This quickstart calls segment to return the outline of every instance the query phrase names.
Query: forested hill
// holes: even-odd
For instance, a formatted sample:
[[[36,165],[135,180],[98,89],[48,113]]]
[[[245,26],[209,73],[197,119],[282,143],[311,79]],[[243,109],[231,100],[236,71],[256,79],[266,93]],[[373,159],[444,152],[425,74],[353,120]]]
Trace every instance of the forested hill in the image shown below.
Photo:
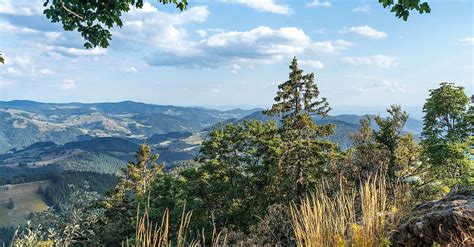
[[[7,102],[0,102],[0,153],[3,153],[13,148],[20,149],[37,142],[51,141],[57,144],[62,144],[73,141],[86,140],[92,137],[116,137],[140,139],[144,140],[152,135],[178,131],[186,131],[195,132],[229,119],[238,119],[248,115],[259,109],[245,110],[239,109],[227,111],[222,111],[210,109],[147,104],[129,101],[114,103],[66,103],[62,104],[54,103],[43,103],[31,101],[16,100]]]
[[[0,100],[0,154],[13,149],[20,150],[38,142],[53,142],[60,145],[70,142],[83,141],[101,137],[115,137],[130,140],[136,143],[152,143],[159,144],[157,140],[167,141],[165,137],[171,133],[182,135],[183,139],[203,130],[208,130],[219,123],[240,122],[244,120],[260,120],[264,121],[277,119],[262,114],[262,109],[254,109],[248,110],[238,109],[223,111],[194,107],[184,107],[165,105],[157,105],[128,101],[113,103],[44,103],[21,100],[4,102]],[[347,134],[356,131],[359,126],[359,121],[365,116],[353,115],[337,115],[324,118],[314,117],[315,122],[319,124],[327,124],[331,123],[336,125],[336,133],[331,139],[340,144],[343,149],[351,145]],[[418,135],[421,131],[421,122],[411,118],[406,123],[405,130]],[[195,136],[189,140],[198,144],[200,142]],[[183,148],[190,148],[189,145],[178,145]],[[169,157],[170,162],[174,157]],[[101,138],[100,142],[106,141]]]

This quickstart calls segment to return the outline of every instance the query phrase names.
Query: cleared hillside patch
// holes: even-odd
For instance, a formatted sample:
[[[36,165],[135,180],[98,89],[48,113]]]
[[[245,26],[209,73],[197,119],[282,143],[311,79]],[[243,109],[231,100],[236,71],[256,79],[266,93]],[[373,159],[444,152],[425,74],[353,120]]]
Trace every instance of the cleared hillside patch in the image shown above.
[[[51,185],[50,180],[45,181],[41,181],[26,183],[0,186],[0,226],[14,226],[26,223],[27,220],[31,212],[38,212],[46,210],[48,206],[42,198],[37,192],[40,185],[44,189]],[[10,210],[9,205],[10,197],[13,202],[13,206]]]

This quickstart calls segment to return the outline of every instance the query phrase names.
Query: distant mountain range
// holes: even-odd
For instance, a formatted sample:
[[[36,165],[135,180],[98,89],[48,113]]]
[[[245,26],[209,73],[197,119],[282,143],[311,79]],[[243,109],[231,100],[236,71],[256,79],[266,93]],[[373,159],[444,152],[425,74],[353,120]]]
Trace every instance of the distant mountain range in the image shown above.
[[[0,102],[0,153],[5,152],[13,148],[17,149],[26,147],[36,142],[51,141],[57,144],[87,139],[91,137],[116,137],[142,139],[143,140],[155,134],[162,134],[170,132],[183,131],[195,132],[212,126],[219,122],[231,119],[239,119],[257,111],[237,109],[226,111],[208,109],[146,104],[128,101],[115,103],[94,103],[90,104],[78,103],[67,103],[63,104],[49,103],[42,103],[30,101],[14,101]]]
[[[114,173],[117,169],[133,159],[139,145],[145,143],[149,145],[160,154],[160,161],[166,162],[170,168],[181,161],[192,159],[198,153],[200,144],[212,127],[220,123],[238,123],[246,120],[277,121],[279,120],[262,114],[262,109],[254,109],[250,110],[236,109],[224,111],[202,108],[155,105],[128,101],[115,103],[66,103],[62,104],[27,101],[14,101],[4,102],[0,101],[0,160],[0,172],[4,174],[19,174],[26,169],[30,171],[75,170]],[[352,146],[348,134],[358,130],[360,120],[366,116],[344,114],[325,118],[313,117],[316,124],[336,124],[336,133],[330,139],[337,143],[344,149]],[[410,118],[405,127],[405,131],[410,131],[417,135],[421,132],[422,125],[421,121]]]

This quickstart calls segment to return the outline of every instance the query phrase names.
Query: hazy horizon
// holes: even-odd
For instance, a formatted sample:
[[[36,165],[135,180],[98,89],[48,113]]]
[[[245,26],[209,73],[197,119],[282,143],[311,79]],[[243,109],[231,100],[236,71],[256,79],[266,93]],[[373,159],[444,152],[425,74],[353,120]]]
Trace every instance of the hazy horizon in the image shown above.
[[[346,114],[351,115],[379,115],[386,116],[386,110],[390,105],[384,106],[375,106],[339,105],[331,106],[331,110],[328,115],[342,115]],[[183,105],[175,104],[171,106],[198,108],[210,109],[222,111],[226,111],[240,109],[244,110],[263,109],[267,109],[270,105],[265,106],[263,105],[198,105]],[[117,103],[130,102],[141,103],[155,105],[170,105],[168,104],[164,104],[149,102],[136,101],[132,100],[110,101],[86,102],[70,101],[72,102],[48,102],[38,101],[27,99],[17,99],[15,100],[10,100],[6,101],[0,100],[0,102],[26,101],[49,104],[71,104],[75,103],[84,104]],[[422,119],[423,113],[422,111],[423,105],[417,106],[401,105],[402,109],[410,114],[410,117],[420,120]]]

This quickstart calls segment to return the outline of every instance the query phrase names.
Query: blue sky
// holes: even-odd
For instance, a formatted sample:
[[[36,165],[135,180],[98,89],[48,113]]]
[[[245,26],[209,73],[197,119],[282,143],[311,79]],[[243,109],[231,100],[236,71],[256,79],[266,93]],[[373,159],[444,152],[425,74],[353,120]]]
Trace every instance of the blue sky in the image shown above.
[[[219,1],[191,0],[187,10],[182,13],[169,6],[147,3],[143,9],[124,14],[124,28],[114,30],[110,49],[84,50],[80,34],[62,31],[60,25],[50,23],[42,14],[42,1],[0,0],[0,49],[6,57],[6,65],[0,65],[0,100],[27,99],[48,102],[97,102],[130,100],[160,104],[187,105],[240,105],[267,106],[271,104],[278,84],[287,79],[289,62],[293,56],[297,56],[305,72],[314,72],[322,95],[326,97],[334,108],[345,106],[385,107],[391,104],[410,106],[421,106],[430,90],[445,80],[464,86],[469,95],[474,93],[474,67],[473,0],[428,1],[433,13],[421,15],[413,13],[407,22],[400,20],[374,0],[293,0],[227,0]]]

